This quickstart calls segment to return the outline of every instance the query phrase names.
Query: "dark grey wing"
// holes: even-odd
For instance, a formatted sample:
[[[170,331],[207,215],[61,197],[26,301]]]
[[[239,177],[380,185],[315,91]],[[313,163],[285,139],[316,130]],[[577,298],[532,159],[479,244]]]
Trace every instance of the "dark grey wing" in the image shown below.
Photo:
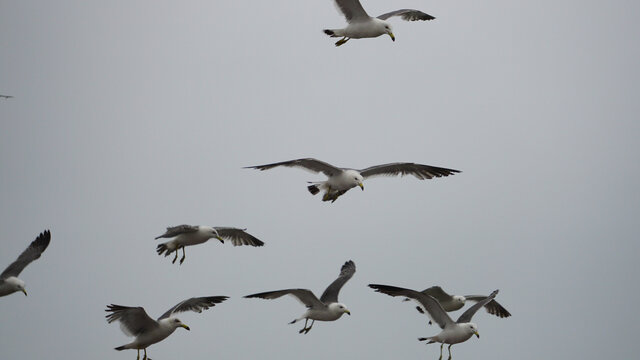
[[[338,302],[338,295],[340,290],[347,281],[353,276],[356,271],[355,263],[351,259],[341,266],[341,271],[338,278],[329,285],[323,293],[320,299],[321,302],[328,304],[334,302]]]
[[[156,237],[155,238],[155,239],[164,238],[170,238],[186,233],[190,233],[198,231],[199,227],[197,226],[182,224],[184,225],[180,225],[171,227],[167,227],[167,229],[165,233]]]
[[[286,289],[282,290],[265,292],[248,295],[243,297],[248,298],[275,299],[286,295],[292,295],[308,308],[314,308],[312,307],[321,308],[327,306],[319,300],[310,290],[306,289]]]
[[[511,314],[501,305],[494,299],[490,301],[484,306],[487,312],[490,314],[503,318],[511,316]],[[469,295],[464,298],[471,301],[480,301],[486,298],[486,296],[478,295]]]
[[[48,246],[50,242],[51,236],[49,229],[44,231],[45,232],[40,233],[38,237],[30,244],[28,248],[23,251],[18,258],[3,271],[0,275],[0,279],[5,279],[12,276],[18,276],[28,264],[39,258]]]
[[[247,229],[242,229],[230,227],[215,227],[214,229],[217,231],[220,237],[226,240],[230,240],[234,246],[247,245],[255,246],[256,247],[262,246],[265,244],[263,242],[245,231]]]
[[[402,19],[408,21],[414,21],[421,20],[423,21],[436,19],[434,17],[418,10],[410,9],[402,9],[383,14],[378,16],[379,19],[384,20],[394,16],[401,16]]]
[[[157,319],[159,320],[170,317],[175,313],[180,312],[193,311],[199,313],[212,307],[224,301],[229,298],[226,296],[210,296],[208,297],[196,297],[185,300],[179,303],[168,310],[162,315]]]
[[[437,177],[444,177],[461,172],[458,170],[450,169],[412,163],[391,163],[389,164],[377,165],[359,171],[361,175],[365,178],[376,176],[383,176],[412,175],[421,180],[430,179]]]
[[[430,296],[414,290],[406,289],[387,285],[369,284],[368,286],[379,292],[392,296],[403,296],[411,299],[417,302],[429,313],[431,319],[437,323],[442,328],[449,324],[453,324],[453,320],[448,315],[437,300]]]
[[[342,169],[336,167],[332,165],[322,161],[312,158],[302,158],[304,159],[299,159],[281,162],[262,165],[245,167],[248,168],[257,169],[262,171],[274,168],[279,166],[294,167],[302,168],[316,173],[322,173],[329,177],[342,172]]]
[[[434,298],[440,302],[450,301],[452,300],[452,296],[444,291],[440,286],[433,286],[429,288],[422,291],[422,293],[430,296]]]
[[[369,16],[363,8],[359,0],[335,0],[335,4],[343,15],[350,24],[351,22],[365,20],[369,18]]]
[[[115,321],[119,321],[121,324],[121,328],[128,336],[136,336],[151,331],[159,326],[157,322],[148,316],[148,315],[142,307],[130,307],[112,304],[107,306],[106,312],[110,312],[106,317],[109,324]]]
[[[479,301],[468,309],[458,318],[457,323],[465,323],[470,322],[473,316],[477,311],[488,303],[493,300],[494,297],[498,294],[499,290],[494,290],[489,296],[484,298],[484,299]]]

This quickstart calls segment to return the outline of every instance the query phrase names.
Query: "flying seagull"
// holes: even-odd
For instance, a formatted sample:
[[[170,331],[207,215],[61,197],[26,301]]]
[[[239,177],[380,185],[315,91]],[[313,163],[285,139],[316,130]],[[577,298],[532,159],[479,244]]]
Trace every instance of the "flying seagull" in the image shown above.
[[[313,196],[322,190],[326,192],[321,200],[334,202],[342,195],[352,188],[358,186],[364,191],[363,183],[364,179],[376,176],[381,176],[412,175],[421,180],[437,177],[444,177],[461,172],[456,170],[412,163],[392,163],[373,166],[360,170],[345,168],[339,168],[325,162],[312,158],[299,159],[263,165],[245,167],[261,170],[267,170],[278,166],[295,167],[302,168],[317,173],[322,173],[328,177],[327,181],[315,182],[308,182],[313,184],[307,187],[309,191]]]
[[[400,16],[404,20],[409,21],[424,20],[432,20],[436,18],[421,11],[410,9],[403,9],[390,12],[380,15],[375,18],[370,17],[361,5],[359,0],[335,0],[336,5],[340,11],[345,17],[348,24],[346,28],[340,29],[325,29],[323,32],[331,37],[343,37],[334,44],[339,46],[345,43],[352,38],[373,38],[388,34],[394,42],[395,38],[390,24],[386,20],[394,16]]]
[[[154,238],[156,239],[165,238],[174,238],[174,239],[158,245],[157,250],[158,254],[166,256],[175,251],[175,256],[172,262],[173,264],[177,260],[178,250],[182,247],[183,255],[179,264],[184,262],[186,256],[185,251],[185,246],[197,245],[205,242],[212,238],[215,238],[224,244],[224,240],[230,240],[234,246],[249,245],[256,247],[264,246],[264,243],[245,231],[247,229],[242,229],[231,227],[217,227],[203,226],[180,225],[172,227],[168,227],[165,233]]]
[[[426,310],[432,319],[443,329],[439,334],[430,337],[418,338],[419,341],[428,341],[427,344],[441,342],[440,360],[442,359],[442,353],[444,344],[449,344],[449,360],[452,358],[451,351],[452,344],[462,343],[474,335],[479,336],[476,324],[470,322],[474,314],[482,307],[492,300],[497,295],[498,290],[493,291],[489,296],[478,302],[468,309],[454,322],[435,298],[418,291],[385,285],[369,284],[369,286],[379,292],[392,296],[402,296],[407,297],[415,301]]]
[[[37,259],[38,259],[48,246],[50,242],[51,235],[49,230],[45,230],[32,242],[28,248],[21,253],[19,257],[0,274],[0,296],[5,296],[15,292],[22,291],[26,297],[25,282],[17,277],[28,264]]]
[[[463,296],[459,295],[450,295],[443,290],[440,286],[434,286],[420,292],[430,296],[437,300],[445,311],[449,312],[458,310],[462,308],[467,300],[477,302],[485,299],[488,296],[480,295],[467,295]],[[511,316],[509,312],[495,300],[491,300],[484,306],[487,312],[490,314],[503,318]],[[424,313],[424,310],[419,306],[415,307],[420,313]],[[403,301],[410,301],[408,298]],[[429,325],[433,322],[429,321]]]
[[[15,96],[7,95],[0,95],[0,98],[9,99],[13,98]]]
[[[161,341],[173,333],[179,326],[190,331],[189,327],[173,316],[175,313],[189,311],[193,311],[199,313],[224,301],[229,298],[226,296],[212,296],[208,297],[202,297],[192,298],[182,301],[165,312],[157,321],[152,319],[142,307],[130,307],[112,304],[107,306],[106,312],[110,312],[106,316],[108,324],[119,320],[123,332],[129,336],[135,336],[133,342],[114,348],[119,351],[127,349],[137,349],[138,353],[137,360],[140,358],[140,349],[144,350],[144,360],[151,359],[147,357],[146,347]]]
[[[289,289],[259,293],[245,296],[247,298],[275,299],[285,295],[291,295],[295,297],[307,307],[307,311],[300,317],[288,323],[293,324],[303,319],[305,320],[305,325],[299,332],[300,334],[309,332],[314,324],[315,320],[324,321],[333,321],[338,319],[345,313],[352,315],[345,305],[338,302],[338,293],[343,286],[354,274],[356,270],[355,263],[349,259],[341,268],[340,276],[329,285],[319,299],[308,289]],[[307,323],[310,318],[312,322],[308,328]]]

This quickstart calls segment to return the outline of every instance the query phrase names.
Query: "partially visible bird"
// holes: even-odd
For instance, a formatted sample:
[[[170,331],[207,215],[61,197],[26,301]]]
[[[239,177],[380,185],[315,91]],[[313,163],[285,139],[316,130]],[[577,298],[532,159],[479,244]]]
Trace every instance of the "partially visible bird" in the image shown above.
[[[370,17],[361,5],[359,0],[335,0],[336,6],[345,17],[348,23],[348,27],[341,29],[325,29],[323,32],[331,37],[343,37],[334,44],[339,46],[345,43],[352,38],[374,38],[385,34],[389,35],[393,42],[395,37],[392,31],[392,27],[386,20],[391,17],[398,16],[407,21],[426,20],[432,20],[436,18],[421,11],[410,9],[403,9],[390,12],[375,17]]]
[[[144,350],[144,360],[149,360],[146,349],[151,345],[161,341],[169,336],[179,327],[190,330],[190,328],[172,315],[179,312],[192,311],[199,313],[212,307],[228,299],[228,296],[211,296],[209,297],[196,297],[185,300],[172,307],[159,317],[157,321],[150,318],[143,307],[130,307],[112,304],[107,306],[105,311],[109,313],[106,317],[108,324],[119,320],[122,331],[129,336],[134,336],[135,338],[132,342],[115,348],[115,350],[136,349],[138,353],[137,360],[140,360],[140,349]]]
[[[183,255],[179,263],[182,264],[186,258],[185,247],[200,244],[205,242],[212,238],[215,238],[224,244],[224,240],[230,240],[234,246],[248,245],[256,247],[264,246],[264,243],[245,231],[247,229],[242,229],[231,227],[214,227],[206,226],[178,225],[180,226],[168,227],[165,233],[154,238],[156,239],[165,238],[174,238],[174,239],[158,245],[156,249],[159,255],[168,256],[170,253],[175,252],[175,256],[172,263],[176,262],[178,254],[178,250],[182,247]]]
[[[22,291],[26,297],[25,282],[17,277],[24,269],[27,265],[40,257],[50,243],[51,235],[49,230],[45,230],[30,244],[28,248],[21,253],[19,257],[0,274],[0,296],[5,296],[15,292]]]
[[[312,158],[299,159],[269,164],[246,167],[263,171],[279,166],[296,167],[308,170],[317,173],[322,173],[328,177],[327,181],[312,182],[308,189],[311,194],[316,195],[321,189],[325,191],[322,200],[333,202],[350,189],[357,186],[364,190],[363,180],[375,176],[381,176],[412,175],[420,180],[429,179],[436,177],[444,177],[461,172],[456,170],[412,163],[392,163],[372,166],[361,170],[357,170],[348,168],[339,168],[325,162]]]
[[[9,99],[13,98],[15,96],[7,95],[0,95],[0,98]]]
[[[324,321],[333,321],[338,319],[345,313],[352,315],[345,305],[338,302],[338,294],[343,285],[353,276],[356,270],[355,263],[349,259],[341,268],[340,276],[328,286],[319,299],[309,289],[289,289],[252,294],[243,297],[250,298],[275,299],[285,295],[292,295],[307,307],[307,311],[300,317],[288,323],[293,324],[304,319],[306,325],[298,332],[306,334],[311,330],[315,320]],[[308,319],[312,320],[311,326],[307,327]]]
[[[374,284],[369,284],[369,286],[379,292],[392,296],[401,296],[409,298],[415,301],[428,312],[430,316],[443,330],[435,336],[418,338],[419,341],[428,341],[427,344],[441,342],[440,355],[440,360],[442,359],[443,348],[444,344],[449,344],[449,360],[452,358],[451,349],[452,345],[466,341],[473,335],[479,336],[476,324],[471,322],[473,315],[482,307],[492,300],[498,293],[497,289],[484,299],[478,302],[468,309],[460,316],[456,322],[453,321],[435,298],[417,291],[393,286]]]

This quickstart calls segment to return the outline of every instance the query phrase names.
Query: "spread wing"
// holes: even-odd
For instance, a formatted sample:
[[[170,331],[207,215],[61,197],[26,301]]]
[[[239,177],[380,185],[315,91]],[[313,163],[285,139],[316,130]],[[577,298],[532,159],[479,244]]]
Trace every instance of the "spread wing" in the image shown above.
[[[453,321],[444,310],[437,300],[430,296],[417,291],[391,286],[385,285],[369,284],[369,286],[379,292],[392,296],[403,296],[411,299],[415,301],[427,311],[431,319],[437,323],[440,327],[444,329],[446,325],[454,323]]]
[[[484,298],[484,299],[479,301],[467,310],[458,318],[457,323],[465,323],[470,322],[473,316],[480,308],[484,306],[491,301],[492,301],[494,297],[498,294],[499,290],[494,290],[489,296]]]
[[[451,301],[452,297],[452,296],[447,293],[439,286],[434,286],[429,288],[422,291],[423,294],[428,295],[434,298],[440,302]]]
[[[212,307],[224,301],[229,298],[226,296],[210,296],[208,297],[194,297],[183,301],[174,306],[168,310],[161,316],[157,319],[159,320],[170,317],[175,313],[179,312],[192,311],[199,313]]]
[[[342,172],[342,170],[332,165],[322,161],[312,158],[305,158],[303,159],[299,159],[281,162],[262,165],[246,167],[256,169],[263,171],[279,166],[294,167],[302,168],[312,172],[318,173],[322,173],[329,177]]]
[[[326,289],[321,296],[320,301],[326,304],[334,302],[338,302],[338,295],[340,290],[343,286],[354,274],[356,270],[355,264],[351,259],[341,266],[341,271],[338,278],[331,283]]]
[[[436,19],[434,17],[418,10],[408,9],[402,9],[383,14],[378,16],[379,19],[384,20],[394,16],[400,16],[404,20],[408,21],[412,21],[423,20],[423,21]]]
[[[361,175],[365,178],[376,176],[383,176],[412,175],[421,180],[430,179],[437,177],[444,177],[461,172],[458,170],[450,169],[412,163],[391,163],[387,164],[373,166],[359,171]]]
[[[244,296],[246,298],[276,299],[285,295],[291,295],[303,303],[306,307],[311,308],[315,307],[320,309],[327,306],[319,300],[310,290],[306,289],[285,289],[283,290],[273,291],[260,293]]]
[[[23,251],[18,258],[3,271],[0,275],[0,279],[5,279],[12,276],[18,276],[28,264],[39,258],[48,246],[50,242],[51,235],[49,230],[45,230],[44,232],[40,233],[38,237],[30,244],[28,248]]]
[[[148,316],[143,307],[130,307],[112,304],[107,306],[106,311],[110,313],[106,317],[109,324],[115,321],[119,321],[121,325],[121,329],[129,336],[136,336],[151,331],[159,326],[157,322]]]
[[[484,306],[487,312],[490,314],[503,318],[511,316],[511,314],[501,305],[495,300],[491,300]],[[486,296],[478,295],[469,295],[464,297],[468,300],[475,301],[480,301],[486,298]]]
[[[340,12],[344,15],[348,23],[355,22],[365,20],[369,18],[369,16],[363,8],[359,0],[335,0],[335,4],[338,8]]]
[[[215,227],[214,229],[217,231],[220,237],[226,240],[230,240],[234,246],[247,245],[255,246],[256,247],[262,246],[265,244],[263,242],[245,231],[247,229],[242,229],[230,227]]]
[[[177,226],[171,227],[167,227],[166,232],[163,234],[156,237],[155,238],[155,239],[164,238],[170,238],[186,233],[190,233],[198,231],[199,226],[185,225],[179,225]]]

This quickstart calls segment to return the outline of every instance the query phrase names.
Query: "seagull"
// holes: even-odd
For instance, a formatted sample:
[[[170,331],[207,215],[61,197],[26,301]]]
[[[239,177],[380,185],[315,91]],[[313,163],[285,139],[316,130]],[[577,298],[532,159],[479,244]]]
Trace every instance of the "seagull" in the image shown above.
[[[334,202],[342,195],[352,188],[358,186],[364,191],[363,181],[367,178],[375,176],[381,176],[412,175],[421,180],[437,177],[445,177],[461,171],[456,170],[412,163],[392,163],[373,166],[360,170],[345,168],[339,168],[325,162],[312,158],[305,158],[263,165],[244,167],[264,171],[278,166],[295,167],[302,168],[317,173],[321,172],[328,177],[327,181],[315,182],[308,182],[313,185],[308,186],[308,190],[312,195],[316,195],[321,189],[325,191],[322,200]]]
[[[173,264],[177,260],[178,250],[182,247],[183,255],[179,264],[184,262],[186,256],[185,251],[185,246],[197,245],[205,242],[214,237],[224,244],[224,240],[230,240],[234,246],[249,245],[256,247],[264,246],[264,243],[245,231],[247,229],[242,229],[231,227],[217,227],[203,226],[179,225],[172,227],[168,227],[165,233],[154,238],[156,239],[165,238],[174,238],[174,239],[158,245],[156,251],[161,255],[168,256],[170,253],[175,252],[175,256],[172,262]]]
[[[454,322],[435,298],[418,291],[385,285],[369,284],[369,286],[379,292],[392,296],[405,296],[415,301],[427,311],[432,319],[443,329],[440,333],[434,336],[419,338],[419,341],[428,341],[427,344],[441,342],[440,360],[442,359],[442,354],[444,343],[449,344],[449,360],[452,358],[451,351],[452,344],[462,343],[474,335],[479,336],[476,324],[470,322],[474,314],[482,307],[494,299],[498,292],[497,289],[487,297],[479,301],[467,310]]]
[[[335,4],[346,19],[348,26],[342,29],[325,29],[323,32],[331,37],[343,37],[335,43],[335,47],[342,45],[352,38],[374,38],[388,33],[392,41],[396,41],[390,24],[386,20],[394,16],[400,16],[404,20],[409,21],[424,20],[432,20],[436,18],[421,11],[410,9],[403,9],[390,12],[380,15],[375,18],[370,17],[363,8],[359,0],[335,0]]]
[[[289,289],[259,293],[245,296],[247,298],[275,299],[285,295],[291,295],[295,297],[307,307],[307,311],[300,317],[288,323],[293,324],[304,319],[306,325],[298,332],[306,334],[311,330],[315,320],[324,321],[333,321],[338,319],[345,313],[352,315],[345,305],[338,302],[338,293],[343,286],[354,274],[356,270],[355,263],[349,259],[341,268],[340,276],[329,285],[319,299],[309,289]],[[310,318],[312,322],[308,328],[307,323]]]
[[[45,230],[30,244],[28,248],[21,253],[19,257],[0,274],[0,297],[19,291],[23,292],[26,297],[25,282],[17,277],[28,264],[39,258],[48,246],[50,242],[51,235],[49,230]]]
[[[488,296],[480,295],[467,295],[463,296],[459,295],[450,295],[443,290],[440,286],[434,286],[420,292],[436,299],[445,311],[449,312],[458,310],[462,308],[467,300],[477,302],[485,299]],[[495,300],[491,300],[484,306],[487,312],[490,314],[503,318],[511,316],[509,312]],[[425,313],[421,306],[417,306],[416,309],[421,313]],[[411,301],[408,298],[403,301]],[[429,324],[433,323],[430,319]]]
[[[9,99],[13,98],[15,96],[7,95],[0,95],[0,98]]]
[[[108,324],[119,320],[123,332],[129,336],[135,336],[133,342],[114,348],[119,351],[127,349],[137,349],[138,353],[137,360],[140,360],[140,349],[144,350],[144,360],[152,360],[147,355],[146,347],[161,341],[171,335],[179,326],[190,331],[189,327],[173,316],[177,312],[193,311],[199,313],[224,301],[229,298],[226,296],[211,296],[209,297],[196,297],[185,300],[172,307],[159,317],[157,321],[152,319],[142,307],[130,307],[112,304],[107,306],[106,312],[110,312],[106,316]]]

